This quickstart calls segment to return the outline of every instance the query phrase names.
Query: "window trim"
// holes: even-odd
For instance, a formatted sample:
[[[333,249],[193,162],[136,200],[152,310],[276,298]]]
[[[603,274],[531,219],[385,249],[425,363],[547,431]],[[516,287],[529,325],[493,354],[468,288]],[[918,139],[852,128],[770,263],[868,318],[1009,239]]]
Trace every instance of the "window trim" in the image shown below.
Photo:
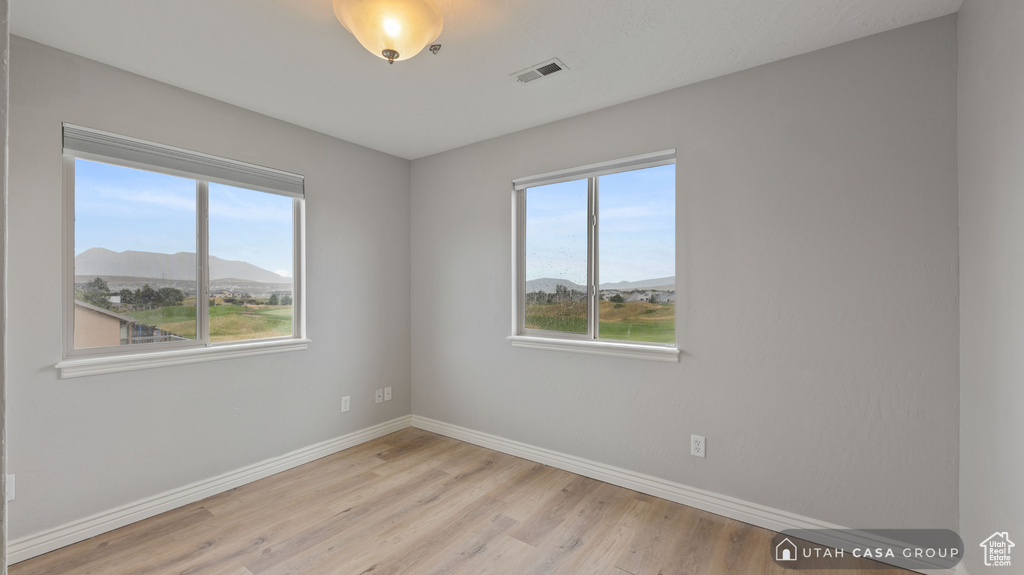
[[[521,178],[517,178],[512,181],[514,190],[519,191],[527,188],[601,176],[622,172],[676,163],[676,149],[671,149],[654,152],[564,169]]]
[[[272,353],[306,350],[311,340],[304,338],[276,338],[256,340],[241,343],[229,342],[213,346],[192,347],[116,355],[98,355],[65,359],[55,365],[62,379],[195,363],[217,360],[247,357]]]
[[[526,192],[528,188],[584,179],[588,179],[588,214],[598,214],[598,177],[606,175],[672,164],[676,164],[676,149],[671,149],[560,170],[512,180],[512,314],[512,333],[506,338],[515,347],[584,353],[662,361],[678,362],[681,352],[678,347],[678,323],[675,343],[667,344],[597,339],[599,287],[593,283],[594,278],[599,277],[598,244],[598,221],[592,221],[588,227],[588,280],[587,333],[581,334],[525,328],[525,296],[526,272],[525,268]]]
[[[294,197],[304,198],[304,179],[301,175],[204,153],[89,128],[65,122],[62,126],[64,152],[72,151],[77,154],[86,154],[96,157],[117,159],[148,170],[206,180]]]
[[[305,330],[305,216],[303,176],[255,165],[64,123],[63,127],[64,143],[62,161],[63,184],[62,213],[63,247],[62,262],[62,360],[55,365],[62,378],[101,374],[287,351],[306,349],[309,343]],[[197,285],[196,340],[152,343],[131,349],[114,346],[82,349],[74,349],[75,267],[75,159],[86,160],[189,179],[196,183],[196,225]],[[209,241],[208,215],[210,182],[279,195],[291,198],[293,250],[292,259],[292,335],[241,341],[209,342],[209,275],[208,271]]]

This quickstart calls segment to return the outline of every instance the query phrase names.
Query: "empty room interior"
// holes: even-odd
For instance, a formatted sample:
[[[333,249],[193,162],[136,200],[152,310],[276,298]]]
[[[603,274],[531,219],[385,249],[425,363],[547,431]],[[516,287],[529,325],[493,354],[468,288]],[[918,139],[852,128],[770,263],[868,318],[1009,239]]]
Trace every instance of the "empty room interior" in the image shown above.
[[[3,567],[13,575],[563,574],[612,575],[751,573],[1024,573],[1024,476],[1024,3],[1016,0],[565,0],[180,0],[2,0],[3,246]]]

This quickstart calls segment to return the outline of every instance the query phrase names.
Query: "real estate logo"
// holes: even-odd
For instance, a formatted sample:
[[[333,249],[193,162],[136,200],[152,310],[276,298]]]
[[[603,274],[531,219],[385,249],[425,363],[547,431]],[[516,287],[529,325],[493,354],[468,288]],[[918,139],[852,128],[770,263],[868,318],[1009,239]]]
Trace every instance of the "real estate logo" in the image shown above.
[[[955,568],[963,556],[964,547],[962,539],[954,531],[942,529],[875,529],[855,530],[833,529],[791,529],[777,533],[772,539],[770,553],[776,564],[786,570],[802,570],[897,569],[906,569],[915,571],[946,570]]]
[[[1011,553],[1012,549],[1015,545],[1009,538],[1007,532],[998,532],[998,530],[980,544],[984,551],[984,565],[995,567],[1007,567],[1011,566]]]
[[[785,538],[775,546],[775,558],[777,562],[788,561],[796,561],[798,552],[796,544],[792,542],[789,538]]]

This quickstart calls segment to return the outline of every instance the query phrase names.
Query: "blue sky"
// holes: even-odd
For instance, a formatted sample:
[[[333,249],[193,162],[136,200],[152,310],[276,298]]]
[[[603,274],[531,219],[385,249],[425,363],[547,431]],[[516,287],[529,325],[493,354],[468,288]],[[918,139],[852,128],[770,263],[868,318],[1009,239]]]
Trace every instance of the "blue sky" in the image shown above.
[[[93,247],[101,247],[118,252],[130,250],[172,254],[196,251],[196,186],[193,180],[78,159],[75,168],[75,255]],[[223,259],[244,261],[279,274],[290,276],[292,267],[292,198],[212,183],[209,187],[210,235],[210,254]]]
[[[245,261],[281,275],[292,277],[292,206],[293,200],[289,197],[213,183],[209,185],[210,235],[210,254],[223,259]]]
[[[588,185],[586,180],[577,180],[527,189],[526,202],[526,234],[525,238],[526,268],[526,279],[551,278],[565,279],[582,285],[587,283],[587,239]]]
[[[599,177],[599,241],[600,283],[643,280],[675,275],[675,165],[666,165]],[[586,284],[587,214],[587,180],[578,180],[532,188],[527,191],[526,216],[526,276],[527,280],[547,277],[565,279],[581,284]]]

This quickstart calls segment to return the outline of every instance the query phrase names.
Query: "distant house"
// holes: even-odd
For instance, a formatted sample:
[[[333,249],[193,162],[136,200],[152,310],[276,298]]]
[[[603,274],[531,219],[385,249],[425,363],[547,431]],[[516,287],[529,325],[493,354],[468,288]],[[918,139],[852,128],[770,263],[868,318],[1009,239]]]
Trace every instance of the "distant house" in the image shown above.
[[[184,338],[152,326],[140,323],[132,317],[77,300],[75,300],[74,333],[74,347],[78,349],[115,346],[179,340]]]
[[[650,291],[634,291],[636,292],[629,293],[626,299],[627,302],[645,302],[650,301]]]
[[[129,333],[129,325],[136,321],[131,317],[80,301],[75,300],[74,323],[74,345],[76,349],[115,346],[121,345],[122,340],[128,339]]]
[[[636,302],[667,303],[671,303],[675,301],[675,292],[662,290],[636,290],[624,293],[624,297],[627,302]]]

